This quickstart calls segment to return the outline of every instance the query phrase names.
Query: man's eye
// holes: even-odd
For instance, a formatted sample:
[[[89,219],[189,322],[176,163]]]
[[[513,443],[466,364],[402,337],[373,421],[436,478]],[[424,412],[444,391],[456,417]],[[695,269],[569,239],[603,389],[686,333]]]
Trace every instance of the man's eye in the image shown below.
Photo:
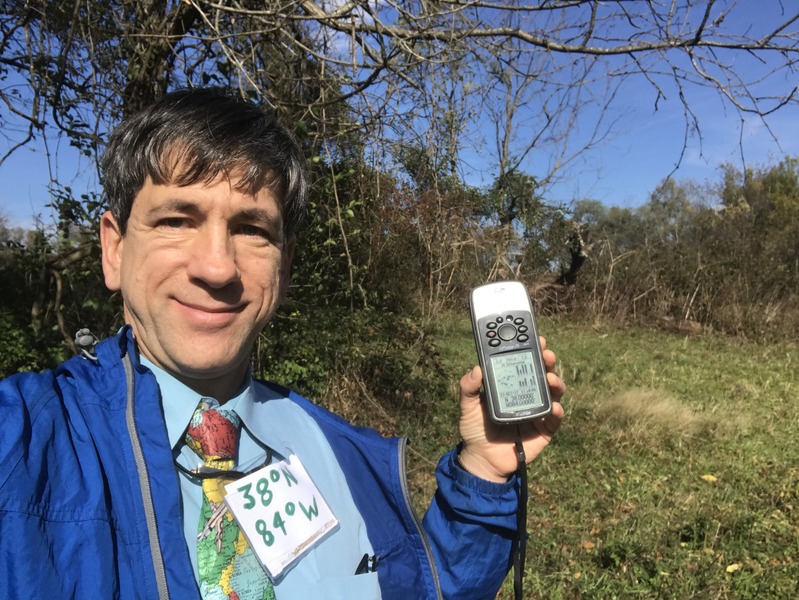
[[[266,239],[270,238],[269,234],[266,230],[261,228],[254,225],[243,225],[239,227],[239,233],[246,236],[259,237]]]
[[[185,226],[186,222],[185,218],[176,217],[171,218],[165,218],[159,221],[159,225],[166,228],[175,229],[181,228]]]

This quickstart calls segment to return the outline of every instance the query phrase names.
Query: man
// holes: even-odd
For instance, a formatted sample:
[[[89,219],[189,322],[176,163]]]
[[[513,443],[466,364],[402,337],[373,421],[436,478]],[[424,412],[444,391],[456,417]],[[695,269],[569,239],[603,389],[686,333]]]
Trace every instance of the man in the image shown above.
[[[479,395],[482,374],[477,367],[461,379],[460,451],[443,456],[437,471],[438,491],[421,525],[413,513],[404,478],[404,442],[351,426],[286,389],[252,379],[247,363],[254,341],[286,293],[296,241],[295,230],[304,213],[307,192],[301,152],[289,134],[255,107],[211,91],[173,92],[116,128],[103,158],[104,185],[111,210],[101,220],[102,263],[107,287],[121,292],[126,326],[117,335],[97,345],[95,357],[71,359],[50,373],[16,375],[0,384],[0,597],[198,598],[493,598],[508,570],[517,504],[513,442],[516,432],[488,422]],[[285,527],[296,508],[294,501],[267,508],[282,472],[293,494],[301,482],[336,518],[329,530],[296,541],[298,549],[284,568],[262,569],[255,550],[296,534]],[[237,492],[264,517],[248,524],[229,513],[219,483],[267,464],[254,489],[244,474]],[[556,402],[551,416],[523,427],[527,459],[539,455],[561,423],[562,408]],[[234,449],[211,452],[207,432],[221,434]],[[555,399],[564,392],[562,380],[550,373],[548,381]],[[555,355],[545,350],[548,369],[554,368]],[[308,522],[319,514],[307,507]]]

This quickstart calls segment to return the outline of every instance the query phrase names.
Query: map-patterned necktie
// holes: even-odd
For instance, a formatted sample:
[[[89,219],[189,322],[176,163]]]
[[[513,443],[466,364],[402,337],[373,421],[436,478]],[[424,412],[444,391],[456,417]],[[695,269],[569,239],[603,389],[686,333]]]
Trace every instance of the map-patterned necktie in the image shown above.
[[[275,600],[273,586],[251,549],[224,501],[224,487],[230,480],[222,476],[202,479],[203,501],[200,513],[197,547],[197,558],[200,590],[203,598],[213,599],[224,598],[231,600]],[[203,397],[194,413],[186,433],[186,442],[203,460],[206,467],[221,470],[230,470],[234,466],[241,426],[240,419],[234,411],[221,408],[216,400]]]

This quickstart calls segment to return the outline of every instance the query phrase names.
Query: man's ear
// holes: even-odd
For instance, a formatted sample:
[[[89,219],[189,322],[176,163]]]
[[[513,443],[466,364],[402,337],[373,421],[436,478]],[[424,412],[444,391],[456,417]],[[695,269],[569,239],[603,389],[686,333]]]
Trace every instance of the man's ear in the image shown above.
[[[291,279],[291,268],[297,240],[296,235],[291,235],[289,239],[284,243],[281,260],[281,271],[280,275],[281,287],[279,299],[281,303],[285,298],[287,294]]]
[[[116,219],[110,211],[106,211],[101,217],[100,228],[100,237],[102,252],[102,266],[104,275],[105,283],[108,289],[112,291],[119,291],[121,282],[120,278],[121,270],[121,256],[124,238],[118,223]]]

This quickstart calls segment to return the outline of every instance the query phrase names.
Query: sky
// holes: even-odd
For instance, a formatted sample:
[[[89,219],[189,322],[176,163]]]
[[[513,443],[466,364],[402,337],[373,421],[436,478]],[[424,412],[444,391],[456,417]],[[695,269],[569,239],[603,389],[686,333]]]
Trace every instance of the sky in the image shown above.
[[[547,191],[546,200],[563,205],[582,198],[598,200],[608,205],[631,207],[643,204],[663,179],[669,175],[680,181],[691,180],[699,183],[720,181],[720,164],[729,163],[738,168],[774,165],[785,156],[799,156],[799,101],[785,107],[768,118],[768,127],[755,117],[750,117],[741,125],[741,115],[722,103],[717,92],[707,89],[690,88],[689,103],[699,120],[702,139],[695,135],[689,138],[683,154],[685,124],[682,105],[675,94],[659,102],[655,111],[653,88],[641,80],[632,80],[623,87],[623,101],[616,106],[619,118],[611,136],[594,149],[582,155]],[[31,227],[37,214],[46,225],[53,220],[49,209],[47,184],[51,177],[44,146],[32,144],[18,150],[0,166],[0,214],[13,226]],[[87,158],[79,159],[65,141],[58,148],[57,139],[50,138],[50,155],[58,157],[58,162],[51,161],[55,177],[78,193],[97,189],[93,166]],[[762,3],[742,0],[740,19],[754,18],[749,12],[777,6],[777,0],[766,0]],[[783,79],[779,84],[788,88],[797,84]],[[8,147],[0,137],[0,155]],[[535,165],[524,165],[528,172],[535,174]]]
[[[768,128],[757,116],[744,117],[723,106],[715,92],[709,90],[697,95],[701,99],[691,104],[698,118],[701,136],[693,135],[685,142],[685,120],[679,102],[667,102],[654,111],[649,102],[631,106],[612,138],[584,157],[548,194],[552,201],[566,202],[586,198],[599,200],[608,205],[630,207],[644,204],[661,181],[669,176],[681,181],[717,183],[721,181],[721,165],[730,164],[740,169],[747,167],[766,167],[775,164],[787,156],[799,156],[799,105],[787,106],[767,119]],[[643,95],[650,91],[641,89]]]
[[[692,129],[686,141],[686,119],[678,91],[669,77],[661,75],[657,80],[667,96],[657,102],[654,87],[641,76],[626,77],[618,93],[610,118],[616,120],[610,136],[594,149],[585,153],[560,175],[558,180],[543,197],[554,204],[565,204],[582,199],[598,200],[608,205],[632,207],[644,204],[663,179],[670,176],[680,181],[720,183],[722,174],[721,165],[729,164],[739,169],[773,166],[787,156],[799,156],[799,97],[764,119],[752,114],[743,115],[715,89],[688,84],[682,91],[698,122],[698,132]],[[775,53],[754,57],[746,53],[718,50],[715,54],[720,63],[729,63],[740,79],[760,81],[749,88],[755,97],[767,98],[793,91],[796,96],[799,77],[796,73],[776,72],[773,76],[765,77],[782,59]],[[725,31],[746,34],[756,38],[772,32],[796,13],[796,4],[779,0],[741,0],[737,2],[717,3],[716,10],[733,7],[724,22]],[[677,64],[691,73],[692,68],[683,55],[677,53]],[[536,162],[530,160],[524,166],[527,171],[536,174]],[[774,107],[774,101],[766,101],[763,106]],[[797,30],[796,22],[785,31]],[[660,64],[658,70],[669,71]],[[586,120],[590,129],[590,115]]]
[[[740,133],[740,116],[729,110],[725,113],[713,92],[707,92],[707,97],[693,105],[697,112],[703,136],[702,142],[695,136],[690,139],[678,168],[683,145],[684,121],[680,104],[670,102],[662,103],[655,112],[650,102],[632,103],[612,137],[584,156],[549,190],[547,197],[551,202],[565,203],[584,198],[595,199],[609,205],[632,207],[644,203],[662,180],[670,175],[679,180],[692,180],[700,183],[720,181],[720,164],[731,163],[737,167],[773,165],[786,155],[799,156],[799,106],[789,106],[769,117],[771,132],[756,118],[749,117]],[[45,149],[37,144],[20,149],[0,166],[0,214],[6,217],[11,225],[26,227],[32,225],[34,215],[39,215],[46,223],[52,220],[49,208],[47,184],[50,179]],[[78,159],[69,147],[53,148],[51,154],[58,154],[61,160],[54,174],[79,193],[97,187],[92,166],[86,158]],[[640,88],[641,96],[651,96],[649,90]]]
[[[50,200],[48,186],[51,176],[48,164],[46,148],[39,144],[31,144],[17,150],[0,167],[0,216],[5,217],[9,225],[30,229],[38,216],[46,227],[54,222],[51,211],[47,206]],[[71,186],[78,195],[90,190],[98,190],[96,176],[87,158],[78,156],[74,149],[68,148],[51,149],[51,154],[59,157],[59,161],[52,161],[54,169],[52,175],[53,180],[59,180],[59,175],[64,175],[60,180],[62,184]]]

